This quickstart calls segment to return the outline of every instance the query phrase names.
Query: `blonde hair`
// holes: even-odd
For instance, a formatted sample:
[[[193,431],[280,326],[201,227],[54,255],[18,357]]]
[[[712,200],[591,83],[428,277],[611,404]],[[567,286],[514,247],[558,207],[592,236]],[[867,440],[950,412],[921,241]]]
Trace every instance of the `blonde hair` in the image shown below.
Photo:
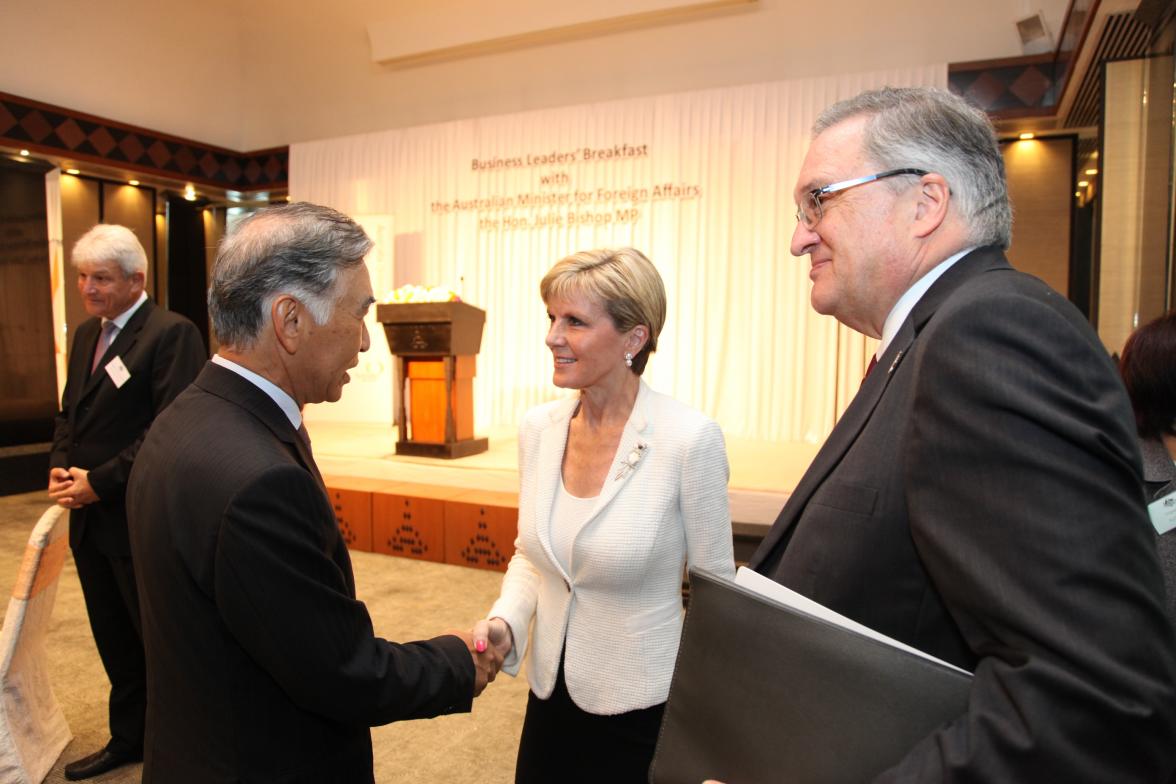
[[[656,350],[657,340],[666,318],[666,298],[663,282],[655,267],[645,255],[633,248],[585,250],[560,260],[546,273],[540,284],[540,294],[545,303],[575,295],[585,295],[600,302],[618,331],[626,332],[639,325],[647,326],[649,335],[644,347],[633,357],[631,369],[637,375],[642,375],[650,354]]]

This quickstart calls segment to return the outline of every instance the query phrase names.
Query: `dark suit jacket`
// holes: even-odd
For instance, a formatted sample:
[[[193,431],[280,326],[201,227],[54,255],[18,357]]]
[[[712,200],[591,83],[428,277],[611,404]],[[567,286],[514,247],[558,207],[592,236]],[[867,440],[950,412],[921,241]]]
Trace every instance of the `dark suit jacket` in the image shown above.
[[[1012,270],[998,249],[983,247],[957,262],[926,292],[844,414],[750,563],[753,568],[840,613],[975,673],[968,711],[921,742],[879,780],[910,782],[1164,782],[1176,759],[1176,640],[1162,608],[1163,587],[1141,491],[1140,461],[1129,404],[1111,360],[1078,310],[1040,281]]]
[[[374,774],[369,726],[471,709],[474,678],[472,659],[461,639],[451,636],[398,645],[375,637],[366,608],[356,597],[350,560],[331,505],[310,455],[281,409],[255,385],[226,369],[209,362],[196,380],[156,422],[141,449],[128,489],[128,505],[148,667],[148,704],[143,781],[167,784],[233,782],[371,782]]]
[[[70,545],[76,548],[84,541],[107,555],[130,555],[124,501],[126,485],[135,456],[152,421],[196,376],[208,355],[196,327],[188,319],[163,309],[148,298],[125,324],[91,376],[90,368],[102,321],[94,316],[77,327],[70,352],[61,412],[57,415],[50,467],[76,466],[89,470],[89,480],[100,501],[71,512]],[[121,358],[131,377],[118,388],[103,367],[117,356]]]

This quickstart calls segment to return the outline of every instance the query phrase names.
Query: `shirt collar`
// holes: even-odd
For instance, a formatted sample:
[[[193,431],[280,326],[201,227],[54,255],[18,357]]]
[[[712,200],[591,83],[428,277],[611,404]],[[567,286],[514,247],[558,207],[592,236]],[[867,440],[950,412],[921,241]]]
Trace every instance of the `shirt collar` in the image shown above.
[[[295,401],[283,390],[264,377],[218,354],[214,354],[211,361],[235,373],[252,383],[265,393],[277,404],[296,430],[302,425],[302,415]]]
[[[148,298],[146,292],[142,291],[137,301],[119,315],[112,319],[102,319],[102,325],[104,326],[108,323],[114,323],[116,327],[120,332],[124,328],[126,324]]]
[[[888,315],[884,323],[881,341],[875,355],[880,358],[889,346],[899,329],[914,307],[936,280],[958,261],[978,246],[966,248],[944,260],[919,279],[900,297]]]

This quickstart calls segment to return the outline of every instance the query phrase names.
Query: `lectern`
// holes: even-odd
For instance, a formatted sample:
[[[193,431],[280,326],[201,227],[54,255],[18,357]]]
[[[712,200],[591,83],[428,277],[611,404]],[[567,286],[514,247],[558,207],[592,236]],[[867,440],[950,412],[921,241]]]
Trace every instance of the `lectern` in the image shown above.
[[[463,302],[386,303],[377,305],[377,319],[383,324],[391,353],[397,357],[397,379],[402,392],[395,454],[435,457],[450,459],[476,454],[488,450],[488,439],[474,437],[473,410],[473,380],[485,319],[485,311]]]

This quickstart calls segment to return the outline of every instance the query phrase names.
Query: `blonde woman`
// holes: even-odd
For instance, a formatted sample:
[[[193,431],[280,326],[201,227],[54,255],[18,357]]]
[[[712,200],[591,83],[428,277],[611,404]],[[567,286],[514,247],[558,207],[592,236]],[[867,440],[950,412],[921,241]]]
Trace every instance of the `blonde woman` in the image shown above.
[[[516,782],[646,782],[674,663],[682,625],[681,582],[685,563],[733,578],[734,568],[727,490],[728,466],[721,429],[704,415],[649,388],[641,378],[665,320],[666,302],[662,280],[651,262],[637,250],[628,249],[581,252],[557,262],[539,284],[551,325],[545,342],[552,352],[554,385],[579,391],[578,397],[544,404],[528,412],[520,429],[520,500],[518,537],[498,601],[474,630],[475,642],[499,647],[507,674],[515,675],[530,647],[530,692],[516,768]]]

